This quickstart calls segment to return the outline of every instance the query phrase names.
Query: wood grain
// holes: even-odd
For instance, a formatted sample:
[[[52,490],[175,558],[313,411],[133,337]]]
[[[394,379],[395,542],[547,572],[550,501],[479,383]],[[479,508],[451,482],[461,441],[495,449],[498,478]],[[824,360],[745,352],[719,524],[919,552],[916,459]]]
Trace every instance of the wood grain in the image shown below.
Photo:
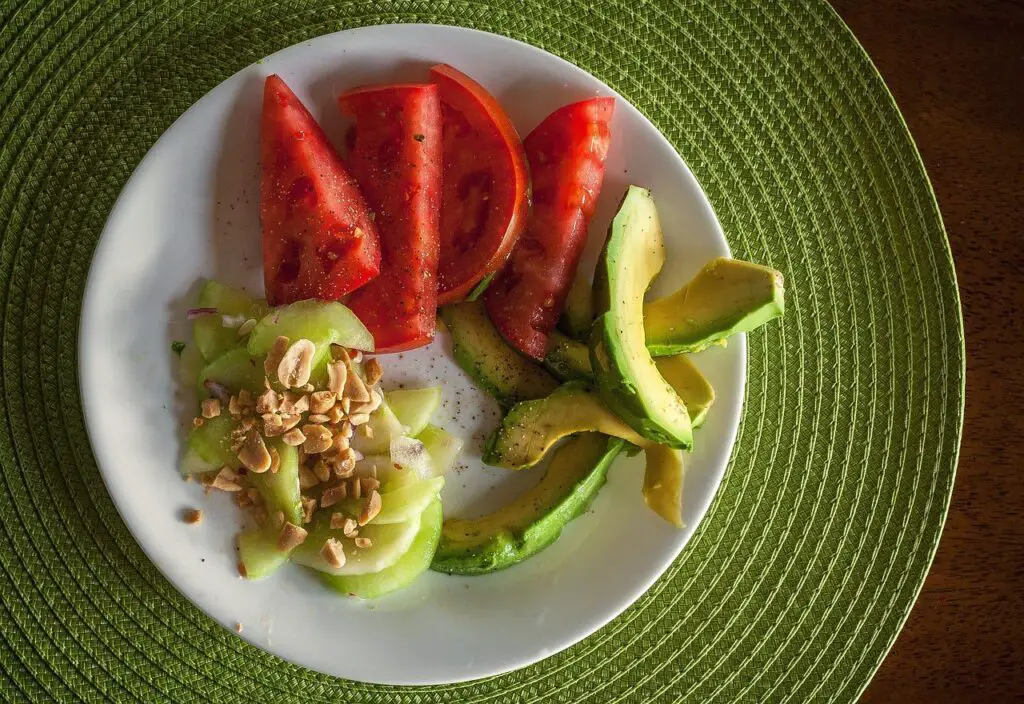
[[[833,5],[865,47],[896,98],[920,150],[938,198],[953,251],[963,305],[967,347],[967,391],[964,436],[955,489],[947,524],[932,570],[905,627],[865,695],[863,702],[991,703],[1024,701],[1024,334],[1024,0],[833,0]]]

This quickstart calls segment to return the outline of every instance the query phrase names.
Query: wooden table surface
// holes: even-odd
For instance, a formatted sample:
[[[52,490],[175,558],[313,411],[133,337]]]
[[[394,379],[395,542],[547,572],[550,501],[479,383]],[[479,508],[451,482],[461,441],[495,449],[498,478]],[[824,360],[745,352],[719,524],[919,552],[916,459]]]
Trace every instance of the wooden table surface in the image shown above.
[[[967,397],[962,449],[950,513],[934,565],[904,629],[864,697],[865,702],[928,702],[932,704],[1024,701],[1024,299],[1024,0],[831,0],[869,53],[894,95],[921,152],[939,202],[952,247],[962,300],[967,343]]]

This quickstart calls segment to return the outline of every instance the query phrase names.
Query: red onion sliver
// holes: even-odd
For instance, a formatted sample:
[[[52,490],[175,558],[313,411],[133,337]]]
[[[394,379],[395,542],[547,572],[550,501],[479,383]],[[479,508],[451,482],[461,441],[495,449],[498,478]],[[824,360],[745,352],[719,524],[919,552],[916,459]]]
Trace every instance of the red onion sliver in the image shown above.
[[[218,312],[216,308],[208,307],[203,307],[199,308],[192,308],[187,310],[187,319],[192,320],[204,316],[214,314]]]

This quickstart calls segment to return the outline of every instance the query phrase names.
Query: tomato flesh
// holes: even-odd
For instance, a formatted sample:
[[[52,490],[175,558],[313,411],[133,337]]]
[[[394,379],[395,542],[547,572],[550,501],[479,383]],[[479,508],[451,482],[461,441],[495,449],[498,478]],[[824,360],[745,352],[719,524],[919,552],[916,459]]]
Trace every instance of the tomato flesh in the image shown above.
[[[606,159],[611,137],[609,125],[614,111],[614,98],[595,98],[566,106],[549,115],[524,141],[533,187],[533,205],[526,228],[507,263],[484,294],[484,302],[492,321],[507,340],[524,354],[538,360],[545,356],[549,336],[562,311],[587,239],[587,228],[594,211],[603,180]]]
[[[354,133],[350,139],[349,164],[375,216],[381,243],[381,275],[353,295],[348,304],[374,336],[377,352],[392,352],[419,347],[432,341],[436,324],[441,176],[441,106],[435,84],[401,84],[351,90],[339,98],[340,111],[355,118]]]
[[[335,300],[363,285],[378,274],[380,267],[380,248],[375,224],[354,179],[314,118],[279,76],[271,75],[265,81],[261,126],[261,175],[260,212],[266,297],[271,306],[312,298]]]
[[[431,80],[438,86],[443,116],[443,181],[440,232],[440,260],[438,274],[438,301],[441,305],[463,299],[480,281],[500,268],[509,256],[525,225],[529,207],[529,176],[522,143],[509,117],[491,94],[468,76],[447,65],[442,64],[431,68]]]

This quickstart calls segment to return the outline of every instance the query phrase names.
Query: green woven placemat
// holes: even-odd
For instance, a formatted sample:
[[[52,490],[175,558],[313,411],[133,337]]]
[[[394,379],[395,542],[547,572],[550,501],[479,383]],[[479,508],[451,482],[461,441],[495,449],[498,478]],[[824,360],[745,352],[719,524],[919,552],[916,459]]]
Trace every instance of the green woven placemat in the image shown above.
[[[899,630],[924,578],[947,511],[963,418],[964,351],[957,288],[940,217],[920,160],[892,99],[853,37],[825,2],[618,0],[585,4],[553,0],[484,3],[395,0],[337,2],[32,0],[0,3],[0,307],[2,315],[0,542],[0,692],[5,700],[399,702],[665,702],[853,700],[865,686]],[[284,663],[222,630],[170,587],[134,542],[107,496],[88,446],[78,396],[75,341],[86,271],[105,218],[132,170],[163,130],[198,98],[237,70],[278,49],[321,34],[360,25],[409,21],[461,24],[521,39],[567,58],[608,83],[647,114],[679,150],[708,193],[736,256],[769,263],[787,274],[786,320],[752,335],[745,415],[732,463],[714,505],[680,559],[635,606],[602,630],[565,652],[516,673],[464,685],[406,689],[343,682]]]

